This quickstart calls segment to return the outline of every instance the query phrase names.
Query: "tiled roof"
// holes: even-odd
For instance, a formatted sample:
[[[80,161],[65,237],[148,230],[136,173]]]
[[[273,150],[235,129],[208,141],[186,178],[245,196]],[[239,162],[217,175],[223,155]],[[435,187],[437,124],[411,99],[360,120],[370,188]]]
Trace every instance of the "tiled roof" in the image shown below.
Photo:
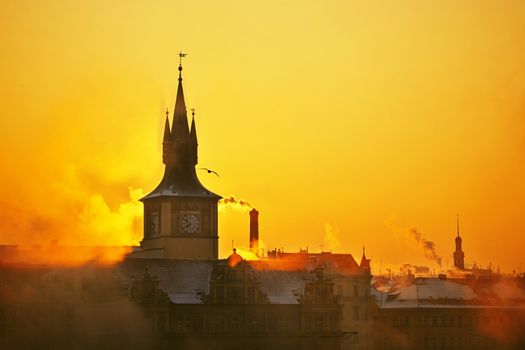
[[[160,280],[160,287],[166,292],[173,303],[180,304],[198,304],[202,303],[198,293],[208,293],[209,281],[214,261],[202,260],[146,259],[127,259],[118,266],[119,274],[126,280],[130,281],[135,278],[140,278],[147,268],[149,274]],[[311,273],[304,271],[288,271],[260,270],[254,269],[253,275],[260,284],[261,291],[267,295],[271,304],[298,304],[297,298],[294,293],[303,293],[305,281],[312,278]]]
[[[378,303],[381,308],[425,308],[448,307],[484,307],[525,308],[525,291],[521,288],[512,280],[497,279],[477,281],[478,280],[460,279],[417,278],[412,284],[398,288],[396,291],[384,293],[376,289],[373,289],[373,294],[376,298]]]

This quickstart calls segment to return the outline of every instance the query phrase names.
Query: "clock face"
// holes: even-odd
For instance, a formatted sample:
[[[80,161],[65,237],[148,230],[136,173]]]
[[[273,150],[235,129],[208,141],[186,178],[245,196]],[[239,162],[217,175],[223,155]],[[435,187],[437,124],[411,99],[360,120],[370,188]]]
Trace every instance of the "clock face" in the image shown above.
[[[196,233],[200,232],[201,226],[201,217],[200,212],[182,212],[181,215],[181,232],[186,233]]]
[[[159,235],[159,213],[157,212],[152,212],[151,215],[150,222],[151,234],[152,236],[156,236]]]

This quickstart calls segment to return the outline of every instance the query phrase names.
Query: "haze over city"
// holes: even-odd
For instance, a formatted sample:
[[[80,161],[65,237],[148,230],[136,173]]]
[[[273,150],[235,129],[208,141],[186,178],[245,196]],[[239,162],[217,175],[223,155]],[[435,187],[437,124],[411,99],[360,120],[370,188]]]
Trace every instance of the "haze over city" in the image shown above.
[[[198,1],[155,3],[146,1],[122,2],[110,7],[103,0],[80,4],[62,0],[50,4],[29,1],[2,4],[0,33],[4,53],[0,56],[2,131],[0,154],[4,171],[0,175],[5,190],[0,203],[0,244],[137,245],[142,237],[142,205],[137,200],[153,188],[162,176],[161,145],[165,110],[174,108],[179,50],[188,53],[184,60],[184,84],[187,108],[195,108],[199,140],[199,165],[218,171],[220,177],[199,170],[200,181],[216,193],[246,200],[260,211],[260,234],[267,247],[296,251],[307,246],[312,251],[350,252],[358,258],[364,244],[374,268],[408,262],[439,268],[408,233],[412,227],[435,244],[436,253],[442,258],[443,269],[451,265],[458,212],[467,264],[495,265],[508,272],[521,269],[525,224],[525,136],[524,100],[525,88],[525,5],[522,1],[492,2],[390,1],[378,3],[337,1],[323,2],[266,2],[262,3]],[[230,255],[232,244],[247,247],[248,214],[227,207],[219,213],[220,257]]]

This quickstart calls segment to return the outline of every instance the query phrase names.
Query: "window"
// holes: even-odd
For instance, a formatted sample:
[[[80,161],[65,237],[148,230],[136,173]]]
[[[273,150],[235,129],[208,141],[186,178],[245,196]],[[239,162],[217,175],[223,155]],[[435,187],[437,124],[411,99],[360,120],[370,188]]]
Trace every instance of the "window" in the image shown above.
[[[166,316],[167,315],[163,312],[161,312],[157,314],[157,327],[160,332],[165,332],[167,327]]]
[[[304,321],[305,325],[305,329],[306,331],[310,331],[312,330],[312,326],[313,320],[312,315],[309,313],[305,315],[305,319]]]
[[[185,319],[184,327],[184,331],[190,331],[191,329],[191,321],[190,316],[186,316]]]
[[[209,331],[212,333],[217,332],[218,328],[217,326],[217,322],[216,320],[212,320],[210,321],[209,322]]]
[[[246,302],[249,304],[251,304],[255,303],[255,289],[252,287],[251,287],[247,289],[247,298]]]
[[[336,331],[337,329],[337,320],[336,316],[332,315],[329,318],[329,331]]]
[[[324,320],[322,315],[316,315],[315,320],[315,331],[319,333],[323,332],[323,330]]]
[[[358,297],[358,287],[359,286],[355,285],[353,287],[353,295],[354,297]]]
[[[224,297],[225,293],[224,291],[224,287],[217,287],[216,289],[216,293],[217,303],[219,304],[223,304],[224,302]]]
[[[337,288],[337,294],[338,296],[342,296],[343,294],[343,287],[342,285],[338,285]]]
[[[231,319],[230,326],[231,331],[234,332],[239,332],[240,329],[239,324],[239,318],[235,316],[234,315]]]
[[[353,318],[356,322],[357,321],[359,320],[359,308],[358,306],[354,306],[353,313]]]

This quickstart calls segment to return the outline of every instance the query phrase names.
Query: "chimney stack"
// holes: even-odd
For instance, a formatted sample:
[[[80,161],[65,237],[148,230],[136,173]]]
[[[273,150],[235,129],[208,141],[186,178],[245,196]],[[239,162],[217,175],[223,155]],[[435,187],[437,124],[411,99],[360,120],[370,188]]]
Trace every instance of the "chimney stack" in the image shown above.
[[[259,230],[258,219],[259,213],[255,208],[250,211],[250,241],[249,245],[250,247],[250,251],[257,255],[259,255],[259,243],[258,245],[259,237]]]

